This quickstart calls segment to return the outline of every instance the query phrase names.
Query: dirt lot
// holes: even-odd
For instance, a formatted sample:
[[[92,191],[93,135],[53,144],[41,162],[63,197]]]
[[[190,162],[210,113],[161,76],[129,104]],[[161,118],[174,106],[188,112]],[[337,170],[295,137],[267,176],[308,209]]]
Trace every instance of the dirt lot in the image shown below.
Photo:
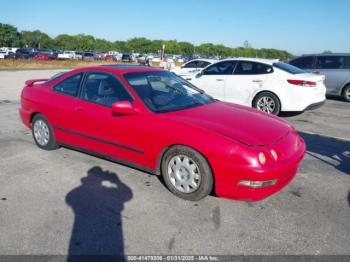
[[[49,76],[59,71],[1,71],[0,79],[0,254],[86,254],[100,252],[107,254],[296,254],[350,254],[350,104],[336,99],[330,100],[321,108],[298,115],[285,115],[284,118],[294,124],[307,143],[308,151],[297,176],[289,186],[274,196],[257,203],[238,202],[211,196],[197,203],[183,201],[170,194],[157,177],[95,157],[63,148],[50,152],[43,151],[35,146],[29,130],[22,125],[18,116],[19,96],[24,80]],[[99,180],[96,175],[106,177],[104,181]]]

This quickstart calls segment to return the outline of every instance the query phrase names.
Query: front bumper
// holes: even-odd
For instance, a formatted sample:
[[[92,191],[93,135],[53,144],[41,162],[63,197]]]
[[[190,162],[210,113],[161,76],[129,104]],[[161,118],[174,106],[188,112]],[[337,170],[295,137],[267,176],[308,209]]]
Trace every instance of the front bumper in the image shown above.
[[[247,167],[238,167],[233,163],[222,164],[217,171],[223,173],[215,177],[215,191],[218,196],[237,200],[248,201],[259,201],[279,191],[290,183],[296,175],[298,168],[304,156],[306,148],[305,144],[301,137],[297,135],[294,135],[298,141],[293,143],[293,138],[285,139],[290,141],[283,141],[278,144],[273,145],[274,148],[286,148],[281,154],[288,155],[288,158],[276,161],[276,165],[257,170]],[[241,181],[251,181],[253,186],[246,185]],[[264,186],[254,186],[254,185],[262,184]]]

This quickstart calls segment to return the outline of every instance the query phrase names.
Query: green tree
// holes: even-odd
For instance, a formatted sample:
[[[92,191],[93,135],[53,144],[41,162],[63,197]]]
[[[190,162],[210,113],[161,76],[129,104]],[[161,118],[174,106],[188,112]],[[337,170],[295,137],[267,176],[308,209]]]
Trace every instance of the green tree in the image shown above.
[[[50,36],[38,30],[34,30],[36,31],[23,31],[21,32],[23,44],[27,47],[38,48],[52,48],[54,47],[54,43]]]
[[[22,46],[21,35],[17,30],[17,28],[13,26],[6,24],[4,24],[0,23],[0,47],[18,47]]]

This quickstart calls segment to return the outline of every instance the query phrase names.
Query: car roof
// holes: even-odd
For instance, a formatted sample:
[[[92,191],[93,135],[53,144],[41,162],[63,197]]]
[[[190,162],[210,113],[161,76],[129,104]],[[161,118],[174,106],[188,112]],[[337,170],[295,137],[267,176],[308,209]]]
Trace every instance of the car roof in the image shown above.
[[[211,63],[214,63],[220,60],[210,59],[208,59],[196,58],[197,59],[193,59],[187,62],[188,63],[195,61],[203,61]]]
[[[350,56],[350,53],[319,53],[317,54],[304,54],[298,57],[311,56]]]
[[[217,62],[226,61],[249,61],[254,62],[263,63],[271,65],[273,65],[273,63],[279,62],[279,59],[273,59],[257,58],[240,57],[238,58],[232,58],[220,60]]]

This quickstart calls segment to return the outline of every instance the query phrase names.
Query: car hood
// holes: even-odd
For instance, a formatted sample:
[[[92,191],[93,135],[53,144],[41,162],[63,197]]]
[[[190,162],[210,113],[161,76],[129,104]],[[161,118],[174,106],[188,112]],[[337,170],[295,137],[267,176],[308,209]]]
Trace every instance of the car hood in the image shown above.
[[[219,101],[210,104],[189,109],[181,110],[165,114],[168,118],[182,123],[211,131],[242,143],[249,146],[264,146],[272,144],[286,135],[291,130],[291,126],[283,120],[248,107],[247,107]]]

